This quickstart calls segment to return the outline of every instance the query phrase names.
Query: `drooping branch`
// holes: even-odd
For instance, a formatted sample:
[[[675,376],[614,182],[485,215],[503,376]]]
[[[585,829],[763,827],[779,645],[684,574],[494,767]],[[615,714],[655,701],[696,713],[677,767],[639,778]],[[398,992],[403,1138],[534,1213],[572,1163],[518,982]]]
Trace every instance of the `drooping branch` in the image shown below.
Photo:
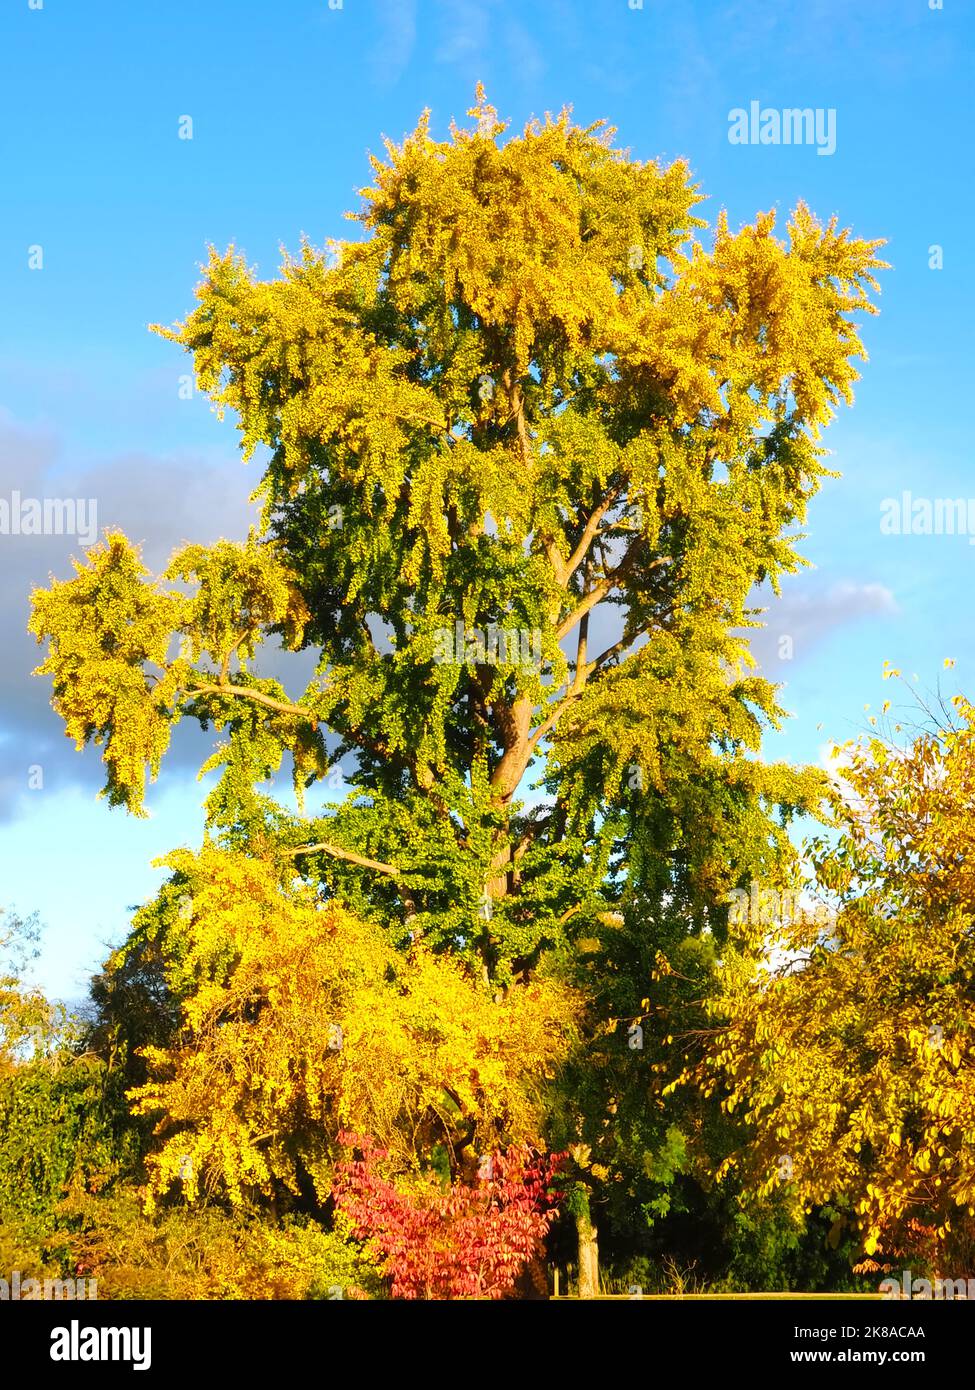
[[[257,690],[237,685],[210,682],[186,687],[184,692],[190,696],[208,694],[246,699],[281,713],[308,721],[313,729],[318,729],[319,718],[305,706],[281,700]],[[401,753],[399,757],[403,765],[413,771],[418,787],[429,795],[443,813],[447,812],[447,804],[435,789],[435,775],[429,766]],[[396,756],[384,741],[371,738],[359,729],[345,729],[337,731],[340,737],[382,759],[389,761]]]

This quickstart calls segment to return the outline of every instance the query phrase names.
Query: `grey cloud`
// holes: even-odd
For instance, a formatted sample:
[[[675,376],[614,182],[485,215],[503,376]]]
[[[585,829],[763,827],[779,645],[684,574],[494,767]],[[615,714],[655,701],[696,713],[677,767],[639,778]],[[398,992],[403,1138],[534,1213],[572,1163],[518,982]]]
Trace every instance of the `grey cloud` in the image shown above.
[[[807,660],[832,632],[866,618],[892,616],[898,612],[894,596],[885,586],[875,583],[840,581],[828,586],[815,582],[811,585],[800,578],[793,582],[778,599],[768,587],[756,589],[751,596],[751,607],[766,610],[759,615],[764,627],[745,630],[759,671],[772,681],[783,681],[797,664]],[[611,645],[622,633],[620,609],[603,604],[592,610],[588,649],[593,656]],[[574,659],[575,638],[575,633],[562,644],[567,657]]]

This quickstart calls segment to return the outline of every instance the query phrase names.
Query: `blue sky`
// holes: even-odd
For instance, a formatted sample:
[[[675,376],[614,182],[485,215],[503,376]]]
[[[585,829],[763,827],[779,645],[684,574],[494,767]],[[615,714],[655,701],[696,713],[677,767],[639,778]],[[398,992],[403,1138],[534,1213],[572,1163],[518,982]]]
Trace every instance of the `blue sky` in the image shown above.
[[[869,356],[853,409],[844,411],[825,439],[842,478],[829,482],[813,505],[805,551],[814,568],[787,584],[756,647],[794,717],[766,754],[817,762],[827,742],[852,736],[891,690],[880,678],[885,658],[928,687],[975,690],[968,598],[975,578],[975,549],[964,535],[881,535],[880,504],[885,497],[973,498],[971,424],[973,13],[969,0],[861,0],[643,0],[534,0],[345,0],[339,9],[322,0],[170,0],[170,4],[5,0],[0,17],[0,142],[4,187],[0,255],[0,495],[97,497],[99,526],[120,524],[158,566],[179,542],[243,534],[256,470],[241,466],[232,422],[218,423],[204,399],[179,399],[186,358],[146,329],[186,313],[208,243],[235,244],[268,276],[278,268],[279,247],[342,236],[383,135],[399,140],[429,106],[436,135],[465,115],[478,79],[501,114],[515,124],[570,103],[581,122],[608,117],[636,158],[686,156],[708,198],[703,216],[727,209],[733,225],[804,198],[823,219],[835,213],[859,235],[888,238],[881,315],[864,325]],[[128,907],[150,895],[160,878],[150,859],[200,836],[199,740],[182,739],[150,799],[151,819],[138,822],[94,799],[101,779],[96,753],[75,754],[48,706],[49,686],[28,674],[38,654],[24,633],[29,587],[68,572],[72,537],[0,535],[0,818],[0,903],[41,914],[47,929],[37,978],[54,993],[78,997],[88,973],[125,932]],[[730,110],[761,106],[835,109],[836,147],[729,144]],[[793,660],[778,661],[778,636],[793,637]],[[942,247],[943,269],[929,268],[931,246]],[[29,790],[29,769],[41,767],[44,786]],[[178,138],[183,116],[192,117],[192,140]]]

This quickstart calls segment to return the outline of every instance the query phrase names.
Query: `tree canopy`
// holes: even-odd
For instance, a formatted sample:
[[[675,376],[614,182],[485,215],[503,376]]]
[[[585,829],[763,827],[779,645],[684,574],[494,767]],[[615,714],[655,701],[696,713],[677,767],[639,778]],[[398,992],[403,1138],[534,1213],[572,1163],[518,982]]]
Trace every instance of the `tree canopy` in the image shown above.
[[[222,780],[208,802],[210,825],[243,846],[266,834],[291,850],[327,841],[297,862],[337,894],[479,964],[502,983],[619,896],[612,854],[622,820],[637,861],[647,822],[662,814],[683,827],[682,853],[696,882],[736,881],[741,842],[768,836],[747,821],[757,807],[814,802],[811,782],[755,758],[763,725],[778,717],[773,687],[750,672],[746,636],[753,586],[796,569],[795,531],[825,471],[817,435],[853,383],[862,347],[852,315],[869,309],[877,247],[797,208],[780,240],[770,213],[734,234],[720,215],[710,246],[698,241],[700,196],[686,166],[632,160],[603,125],[579,129],[565,112],[511,138],[481,95],[474,128],[435,142],[425,119],[401,146],[388,145],[358,214],[362,238],[287,260],[278,280],[258,281],[237,252],[212,253],[193,314],[166,334],[193,354],[199,385],[237,417],[245,453],[265,445],[263,530],[243,543],[185,547],[154,582],[125,538],[113,533],[81,562],[75,578],[34,594],[33,623],[69,734],[102,745],[110,798],[138,812],[176,721],[187,716],[224,733]],[[257,790],[290,752],[299,791],[340,761],[353,794],[324,824],[305,825]],[[319,656],[310,685],[293,693],[253,665],[270,638]],[[528,769],[545,779],[545,797],[526,803]]]
[[[729,940],[727,894],[752,881],[794,887],[800,870],[789,827],[799,813],[824,813],[829,787],[822,772],[763,761],[761,736],[782,717],[774,685],[755,672],[748,633],[761,622],[756,589],[797,571],[807,506],[828,473],[819,436],[858,378],[860,312],[872,312],[879,247],[798,205],[782,227],[772,212],[735,231],[721,212],[709,231],[688,165],[635,160],[604,123],[580,128],[566,111],[511,134],[479,89],[471,126],[434,140],[427,120],[373,163],[351,239],[286,257],[277,278],[261,280],[236,248],[211,251],[191,314],[162,334],[192,355],[198,386],[236,420],[245,457],[259,455],[261,519],[245,540],[185,545],[155,577],[125,535],[111,530],[75,564],[75,576],[34,592],[31,621],[68,735],[101,748],[109,801],[139,815],[180,720],[218,731],[203,848],[170,857],[171,877],[95,985],[99,1040],[125,1075],[133,1108],[154,1122],[144,1170],[150,1201],[217,1196],[233,1205],[288,1199],[322,1215],[337,1170],[340,1131],[367,1136],[368,1202],[379,1202],[390,1241],[427,1226],[440,1199],[397,1197],[388,1181],[454,1181],[459,1231],[501,1230],[510,1205],[524,1259],[549,1225],[548,1196],[480,1198],[469,1167],[476,1152],[566,1150],[565,1196],[594,1252],[593,1207],[644,1228],[666,1213],[693,1146],[715,1167],[736,1139],[722,1119],[666,1089],[688,1060],[674,1037],[705,1026]],[[508,1278],[511,1250],[501,1242],[490,1259]],[[290,764],[295,802],[277,777]]]

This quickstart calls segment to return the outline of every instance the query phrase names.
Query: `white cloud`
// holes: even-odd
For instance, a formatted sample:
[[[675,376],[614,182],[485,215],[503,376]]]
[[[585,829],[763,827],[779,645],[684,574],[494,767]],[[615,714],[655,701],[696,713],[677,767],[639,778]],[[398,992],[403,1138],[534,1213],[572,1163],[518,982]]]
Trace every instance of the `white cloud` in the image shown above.
[[[493,6],[493,0],[441,0],[439,10],[442,20],[443,36],[435,54],[436,61],[447,64],[466,66],[471,58],[481,61],[486,55],[491,35],[491,20],[489,12]]]
[[[893,617],[899,610],[894,595],[886,586],[873,582],[840,581],[829,587],[800,587],[792,583],[778,599],[766,589],[757,592],[756,603],[766,607],[763,628],[750,634],[751,648],[761,670],[771,678],[781,679],[795,663],[801,662],[835,631],[865,618]]]
[[[382,36],[373,53],[373,65],[376,79],[381,86],[391,86],[396,83],[409,64],[416,46],[417,28],[417,0],[379,0],[379,11],[377,23],[382,32]]]

